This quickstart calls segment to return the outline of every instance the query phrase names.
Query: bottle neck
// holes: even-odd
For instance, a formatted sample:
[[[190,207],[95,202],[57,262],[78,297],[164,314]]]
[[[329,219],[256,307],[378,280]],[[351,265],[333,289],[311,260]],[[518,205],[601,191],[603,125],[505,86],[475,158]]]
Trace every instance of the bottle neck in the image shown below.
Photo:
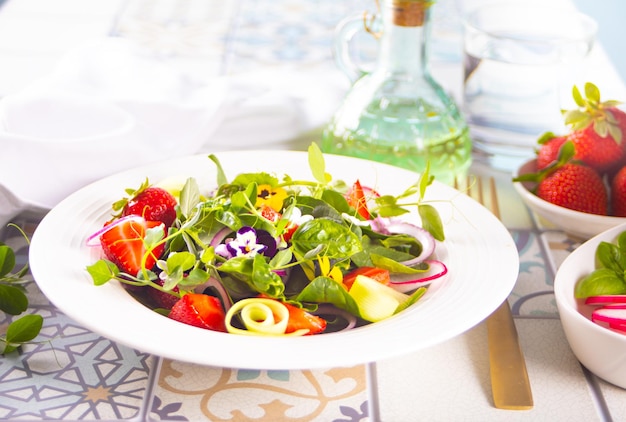
[[[400,78],[424,77],[428,72],[429,21],[430,7],[431,2],[427,0],[410,1],[406,0],[383,0],[382,9],[382,35],[380,41],[379,62],[378,69],[388,74],[393,74]]]

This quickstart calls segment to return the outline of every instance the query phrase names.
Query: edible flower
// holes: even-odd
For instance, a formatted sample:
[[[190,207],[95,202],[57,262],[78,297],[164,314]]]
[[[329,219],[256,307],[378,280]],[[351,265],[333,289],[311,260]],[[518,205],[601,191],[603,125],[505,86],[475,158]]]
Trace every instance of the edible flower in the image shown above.
[[[257,197],[255,205],[256,208],[260,208],[262,205],[266,205],[273,209],[274,211],[279,212],[282,210],[284,200],[288,197],[287,192],[283,189],[279,187],[273,187],[267,184],[260,184],[257,189]]]
[[[268,247],[261,243],[257,243],[257,234],[255,229],[249,226],[245,226],[237,231],[235,239],[227,239],[225,244],[216,245],[215,252],[223,257],[230,258],[240,256],[253,256],[264,251]]]
[[[339,268],[335,266],[331,267],[329,258],[326,256],[317,257],[318,259],[321,275],[328,277],[334,280],[339,283],[343,283],[343,273]]]

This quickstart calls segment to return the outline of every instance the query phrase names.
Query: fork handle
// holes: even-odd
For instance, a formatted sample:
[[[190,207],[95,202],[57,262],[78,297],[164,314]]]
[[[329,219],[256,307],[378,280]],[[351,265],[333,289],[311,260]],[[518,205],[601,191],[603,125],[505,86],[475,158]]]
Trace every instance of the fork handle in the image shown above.
[[[508,302],[505,300],[487,319],[490,369],[494,403],[497,408],[513,410],[525,410],[533,407],[533,399],[524,358],[518,339],[517,332]]]

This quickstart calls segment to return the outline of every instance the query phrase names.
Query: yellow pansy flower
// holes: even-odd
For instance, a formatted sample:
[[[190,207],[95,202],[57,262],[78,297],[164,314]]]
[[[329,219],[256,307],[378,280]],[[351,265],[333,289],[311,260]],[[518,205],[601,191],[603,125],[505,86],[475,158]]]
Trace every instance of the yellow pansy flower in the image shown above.
[[[257,197],[255,207],[259,208],[263,205],[267,205],[275,211],[280,212],[283,207],[283,201],[288,197],[287,192],[283,189],[279,187],[274,188],[267,184],[260,184],[257,189]]]

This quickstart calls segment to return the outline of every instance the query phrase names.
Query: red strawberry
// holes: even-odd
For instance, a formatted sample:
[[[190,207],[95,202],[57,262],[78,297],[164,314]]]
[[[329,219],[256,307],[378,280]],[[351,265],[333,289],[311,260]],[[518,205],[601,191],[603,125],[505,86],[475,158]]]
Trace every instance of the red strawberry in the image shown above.
[[[307,329],[310,331],[305,335],[311,335],[323,332],[326,328],[327,322],[322,318],[293,305],[287,303],[283,303],[287,308],[289,312],[289,319],[285,333],[290,333],[302,329]]]
[[[575,145],[576,153],[575,158],[587,165],[602,173],[610,170],[624,161],[624,151],[621,145],[616,142],[611,136],[603,137],[598,134],[591,125],[581,130],[572,132],[567,139],[572,141]]]
[[[611,185],[611,199],[612,215],[622,217],[626,217],[626,166],[623,166],[617,173],[612,180]]]
[[[131,215],[139,215],[150,221],[160,221],[164,223],[166,227],[170,227],[176,218],[176,210],[177,200],[166,190],[159,187],[151,186],[137,192],[125,205],[122,211],[122,216]]]
[[[546,133],[540,138],[538,142],[540,146],[537,152],[537,169],[541,170],[547,167],[552,163],[557,160],[560,148],[566,140],[566,136],[556,136],[551,133]]]
[[[552,172],[539,183],[536,192],[537,196],[547,201],[560,206],[582,212],[603,215],[607,215],[607,193],[602,180],[598,173],[590,167],[583,165],[571,163],[567,163]]]
[[[112,226],[109,230],[105,231],[100,237],[101,245],[105,255],[109,260],[116,264],[121,271],[134,276],[141,270],[141,266],[142,260],[147,251],[144,239],[146,235],[146,230],[152,228],[163,225],[158,221],[147,221],[138,217],[137,219],[126,219],[122,221],[117,221],[106,223]],[[155,264],[157,260],[164,251],[165,245],[159,243],[146,258],[145,267],[150,270]]]
[[[573,159],[575,153],[574,144],[570,141],[566,141],[560,148],[557,160],[539,172],[520,175],[513,180],[522,182],[527,181],[536,182],[535,194],[539,197],[556,205],[583,212],[603,215],[607,215],[608,201],[608,194],[602,178],[595,170]]]
[[[622,165],[626,162],[626,148],[623,141],[626,128],[626,115],[616,107],[619,103],[613,100],[601,102],[599,89],[593,83],[585,83],[585,98],[581,95],[577,87],[573,87],[573,97],[579,108],[564,113],[565,121],[572,128],[572,132],[568,137],[575,145],[575,158],[592,167],[599,172],[603,173]]]
[[[201,328],[217,331],[226,332],[225,319],[225,312],[220,300],[213,296],[202,294],[190,293],[184,295],[181,299],[176,302],[169,313],[169,318],[190,325]]]

